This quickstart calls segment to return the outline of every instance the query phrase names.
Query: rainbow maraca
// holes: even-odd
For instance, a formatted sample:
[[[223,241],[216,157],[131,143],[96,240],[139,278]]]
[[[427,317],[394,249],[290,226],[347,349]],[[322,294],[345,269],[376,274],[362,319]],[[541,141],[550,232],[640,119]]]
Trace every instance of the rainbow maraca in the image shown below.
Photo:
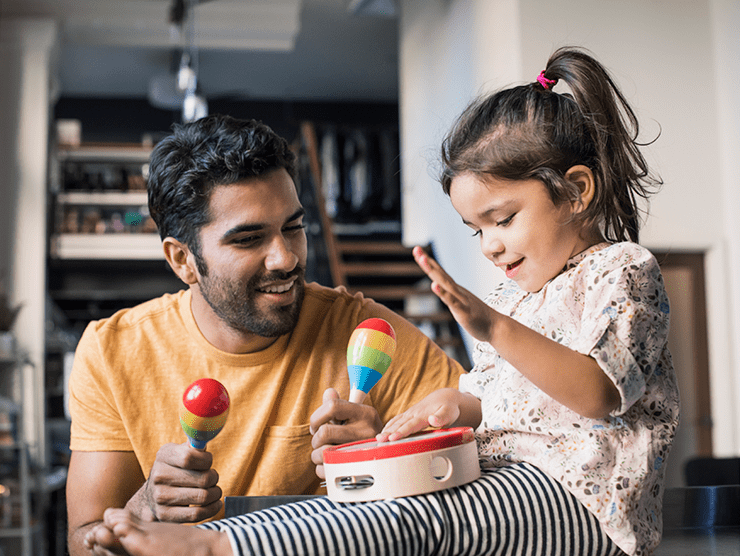
[[[211,440],[220,432],[224,425],[229,411],[230,399],[226,389],[217,379],[203,378],[192,383],[184,392],[180,409],[180,422],[183,430],[188,437],[192,447],[201,450],[205,450],[207,442]]]
[[[383,375],[390,366],[396,346],[396,338],[394,329],[386,320],[378,318],[370,318],[360,323],[353,332],[348,343],[347,354],[348,371],[350,380],[350,390],[349,401],[356,403],[361,403],[367,394]]]

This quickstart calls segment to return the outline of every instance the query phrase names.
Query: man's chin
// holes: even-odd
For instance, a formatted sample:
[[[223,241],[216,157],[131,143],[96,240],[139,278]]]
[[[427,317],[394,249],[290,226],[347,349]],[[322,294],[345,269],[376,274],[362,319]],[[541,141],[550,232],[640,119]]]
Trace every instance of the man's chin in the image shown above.
[[[264,319],[257,325],[250,326],[250,332],[259,336],[267,338],[275,338],[290,333],[295,329],[298,319],[297,318],[284,319]]]
[[[258,323],[252,323],[256,329],[252,332],[263,337],[273,338],[287,334],[293,331],[298,323],[303,296],[301,295],[295,302],[290,305],[277,308],[267,312],[263,312]]]

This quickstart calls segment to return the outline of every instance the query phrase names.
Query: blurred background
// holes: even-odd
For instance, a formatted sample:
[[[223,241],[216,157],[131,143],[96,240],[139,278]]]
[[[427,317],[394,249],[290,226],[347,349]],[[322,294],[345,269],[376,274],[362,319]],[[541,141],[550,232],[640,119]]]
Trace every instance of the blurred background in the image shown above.
[[[735,98],[740,69],[740,3],[727,0],[0,0],[0,397],[0,554],[65,554],[64,488],[69,430],[64,386],[78,337],[86,323],[180,286],[166,266],[146,209],[145,179],[150,148],[177,123],[211,112],[261,120],[289,140],[300,158],[299,190],[309,213],[310,280],[362,290],[407,316],[454,357],[469,366],[470,342],[434,299],[410,258],[410,246],[427,245],[457,281],[483,297],[502,277],[485,261],[436,181],[439,145],[453,119],[475,95],[535,79],[553,50],[566,44],[587,47],[610,69],[641,121],[641,136],[648,159],[666,184],[652,202],[640,242],[659,256],[672,304],[671,346],[682,394],[683,421],[668,467],[668,487],[685,485],[684,464],[699,456],[723,458],[740,456],[740,205],[740,107]]]

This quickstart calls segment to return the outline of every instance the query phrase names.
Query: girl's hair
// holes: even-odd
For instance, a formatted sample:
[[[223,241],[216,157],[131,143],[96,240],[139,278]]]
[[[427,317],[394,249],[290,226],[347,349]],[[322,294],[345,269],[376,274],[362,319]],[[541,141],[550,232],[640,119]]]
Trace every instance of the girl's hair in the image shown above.
[[[553,53],[540,77],[532,83],[503,90],[475,101],[465,109],[443,142],[442,153],[443,171],[440,182],[448,196],[453,178],[464,173],[506,180],[538,179],[545,184],[554,203],[578,202],[580,191],[577,185],[565,179],[566,172],[575,165],[584,165],[591,169],[595,178],[595,197],[587,208],[576,216],[587,227],[600,231],[607,241],[638,241],[639,229],[637,198],[647,199],[653,188],[662,184],[650,171],[637,142],[639,127],[636,116],[604,67],[582,49],[566,46]],[[566,82],[573,94],[561,94],[551,91],[557,81]]]

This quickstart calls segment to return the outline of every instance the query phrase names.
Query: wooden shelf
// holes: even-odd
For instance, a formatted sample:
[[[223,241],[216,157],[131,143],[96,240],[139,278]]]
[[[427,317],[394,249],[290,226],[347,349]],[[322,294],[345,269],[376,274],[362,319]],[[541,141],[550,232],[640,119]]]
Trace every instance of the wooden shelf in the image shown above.
[[[152,260],[164,259],[161,241],[158,234],[60,234],[52,238],[51,255],[56,258],[63,259],[87,259]]]
[[[412,256],[412,252],[413,248],[409,248],[396,241],[348,241],[337,239],[337,248],[342,254],[381,255]]]
[[[66,161],[111,162],[140,163],[148,163],[151,152],[151,148],[135,144],[84,144],[79,147],[60,147],[57,152],[57,156],[60,162]]]
[[[415,262],[393,261],[360,261],[358,262],[340,262],[340,269],[348,278],[356,276],[364,277],[379,276],[385,276],[414,278],[423,279],[426,275]]]
[[[71,192],[61,193],[57,195],[57,200],[60,204],[73,205],[121,206],[136,206],[148,204],[148,195],[146,191],[124,192],[80,192]]]

